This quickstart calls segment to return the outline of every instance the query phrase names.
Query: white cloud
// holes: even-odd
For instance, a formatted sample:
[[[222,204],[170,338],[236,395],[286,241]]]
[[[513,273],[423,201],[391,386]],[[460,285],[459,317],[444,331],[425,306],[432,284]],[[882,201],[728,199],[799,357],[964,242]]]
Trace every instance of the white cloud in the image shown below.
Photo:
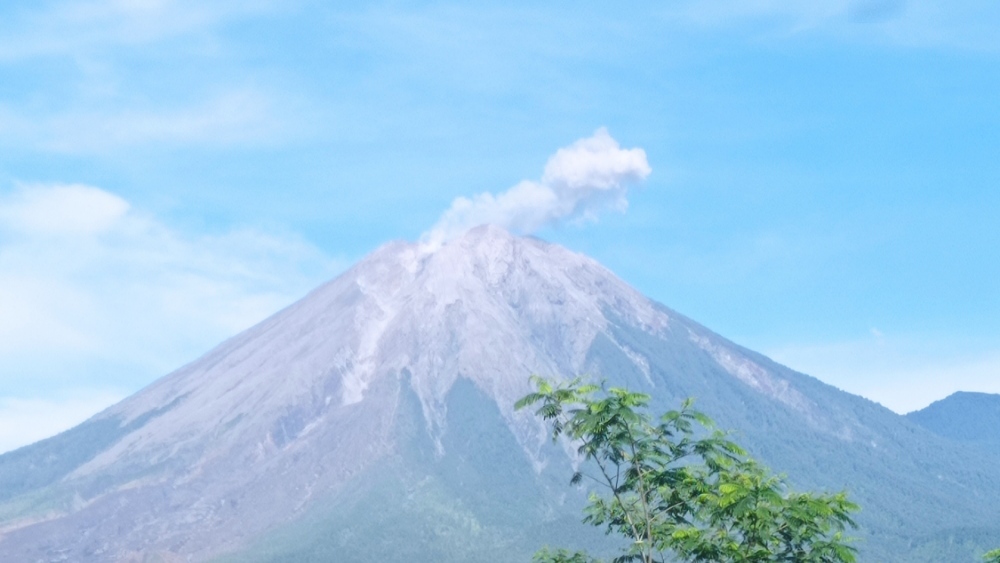
[[[796,29],[811,28],[831,20],[843,17],[850,11],[852,5],[859,3],[855,0],[824,0],[809,2],[797,2],[793,0],[716,0],[712,1],[696,0],[684,3],[676,8],[675,14],[683,16],[692,21],[706,25],[715,25],[740,22],[749,19],[774,18],[790,22]]]
[[[627,184],[645,179],[651,172],[643,149],[622,149],[605,128],[600,128],[591,137],[578,140],[568,147],[559,149],[546,163],[542,179],[542,183],[555,189],[563,201],[575,204],[584,203],[597,193],[607,193],[617,198],[623,198]]]
[[[56,185],[28,185],[0,202],[0,396],[33,396],[57,386],[106,386],[102,373],[129,374],[126,381],[111,381],[133,389],[195,357],[213,344],[249,326],[297,298],[336,272],[340,265],[313,246],[291,235],[239,229],[219,234],[191,234],[178,231],[129,206],[122,198],[95,187]]]
[[[38,65],[45,80],[30,96],[14,96],[0,104],[0,148],[30,149],[76,154],[88,154],[151,144],[214,146],[272,146],[311,126],[302,116],[307,113],[296,96],[288,94],[276,80],[260,80],[256,69],[240,69],[237,81],[229,74],[195,84],[188,67],[225,63],[228,56],[223,32],[230,21],[286,10],[291,3],[268,0],[215,0],[209,3],[192,0],[87,0],[38,3],[26,8],[5,10],[0,22],[0,71],[8,62],[12,68],[31,68],[37,59],[59,59],[54,73],[44,60]],[[227,74],[232,68],[215,66]]]
[[[873,328],[869,337],[838,342],[788,346],[767,351],[767,355],[779,362],[844,390],[873,400],[901,414],[922,408],[957,391],[970,391],[1000,393],[1000,350],[967,349],[960,345],[945,345],[943,339],[927,337],[906,337],[887,335]]]
[[[147,44],[183,36],[195,36],[228,19],[261,13],[272,9],[277,3],[266,0],[249,0],[241,1],[219,0],[208,2],[189,0],[87,0],[82,1],[39,2],[31,9],[12,13],[0,26],[0,61],[20,60],[42,56],[61,56],[76,57],[98,49]]]
[[[458,197],[433,227],[422,236],[422,242],[429,248],[434,248],[476,226],[484,224],[493,224],[521,233],[531,233],[543,227],[574,219],[594,219],[598,211],[605,208],[623,210],[628,206],[626,197],[629,186],[646,178],[651,172],[645,153],[641,148],[622,149],[605,128],[600,128],[590,137],[579,140],[567,147],[559,149],[548,161],[540,181],[523,181],[501,194],[482,193],[472,198]]]
[[[1000,36],[996,32],[996,23],[1000,17],[1000,4],[991,0],[969,0],[961,2],[894,0],[821,0],[810,2],[790,0],[691,0],[671,8],[669,16],[673,19],[710,27],[741,25],[749,22],[766,25],[761,30],[779,35],[787,34],[818,33],[841,39],[883,42],[904,47],[962,49],[996,52],[1000,49]]]
[[[49,399],[6,397],[0,397],[0,454],[48,437],[75,426],[93,415],[123,398],[123,394],[112,391],[95,391],[82,390],[66,398],[58,399]]]
[[[202,103],[178,108],[130,108],[109,110],[89,109],[74,109],[31,116],[22,112],[0,106],[0,142],[22,147],[26,145],[63,153],[93,153],[118,148],[154,143],[212,146],[241,146],[279,143],[297,128],[287,107],[280,107],[267,94],[251,89],[228,91]]]
[[[14,197],[0,200],[0,226],[30,234],[95,234],[109,229],[125,215],[130,205],[119,197],[94,187],[76,184],[48,186],[40,189],[25,185]]]

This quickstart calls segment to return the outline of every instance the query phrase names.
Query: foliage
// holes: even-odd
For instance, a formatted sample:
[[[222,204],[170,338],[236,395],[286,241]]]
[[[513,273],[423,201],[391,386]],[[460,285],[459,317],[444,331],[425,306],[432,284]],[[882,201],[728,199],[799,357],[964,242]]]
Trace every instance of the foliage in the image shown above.
[[[692,409],[690,401],[654,420],[646,413],[649,396],[619,388],[604,389],[575,380],[558,384],[534,376],[535,391],[516,403],[518,409],[538,404],[536,413],[550,424],[554,441],[563,435],[576,445],[587,469],[573,474],[572,485],[588,478],[606,491],[606,495],[591,494],[584,521],[630,541],[615,562],[659,563],[669,555],[682,561],[730,563],[800,562],[807,563],[853,563],[856,551],[842,532],[855,525],[850,515],[858,508],[843,494],[796,493],[789,490],[781,478],[770,474],[717,429],[706,416]],[[583,552],[544,550],[535,555],[536,563],[589,563],[595,561]]]
[[[983,557],[986,563],[1000,563],[1000,549],[996,549],[986,553]]]
[[[583,551],[577,551],[571,552],[565,549],[560,549],[556,551],[552,551],[547,546],[536,553],[533,559],[533,563],[599,563],[599,560],[592,558]]]

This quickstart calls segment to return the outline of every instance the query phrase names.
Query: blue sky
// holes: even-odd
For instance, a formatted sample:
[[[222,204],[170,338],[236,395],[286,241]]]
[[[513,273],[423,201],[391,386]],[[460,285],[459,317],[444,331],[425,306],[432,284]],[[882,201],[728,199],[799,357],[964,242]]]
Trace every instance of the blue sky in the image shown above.
[[[346,8],[335,3],[300,1],[95,0],[72,2],[5,2],[0,8],[0,451],[58,431],[163,375],[281,307],[391,238],[417,240],[458,197],[501,192],[523,180],[538,180],[552,153],[605,127],[624,148],[643,148],[653,173],[628,194],[628,210],[546,227],[536,234],[595,257],[643,292],[728,337],[821,379],[905,413],[959,389],[1000,392],[1000,96],[1000,4],[991,1],[913,2],[902,0],[719,0],[591,5],[582,2],[461,4],[389,2]]]

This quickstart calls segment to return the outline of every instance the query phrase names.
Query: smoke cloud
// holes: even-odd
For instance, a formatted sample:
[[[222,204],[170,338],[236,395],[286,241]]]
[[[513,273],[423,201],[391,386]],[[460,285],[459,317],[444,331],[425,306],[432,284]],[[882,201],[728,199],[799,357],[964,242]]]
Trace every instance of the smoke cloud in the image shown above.
[[[493,224],[521,234],[530,234],[544,227],[572,220],[595,220],[598,212],[605,209],[624,211],[628,204],[626,196],[629,186],[645,179],[652,172],[642,148],[622,149],[605,128],[600,128],[590,137],[581,139],[559,150],[549,158],[539,181],[526,180],[499,194],[481,193],[471,198],[457,197],[435,225],[420,237],[424,247],[431,250],[479,225]]]

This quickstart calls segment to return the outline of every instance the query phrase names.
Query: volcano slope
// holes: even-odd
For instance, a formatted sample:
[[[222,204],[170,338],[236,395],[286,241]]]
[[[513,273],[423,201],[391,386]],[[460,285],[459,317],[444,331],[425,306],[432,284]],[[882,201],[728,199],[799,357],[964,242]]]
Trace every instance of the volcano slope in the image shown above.
[[[526,561],[543,543],[601,549],[609,540],[578,522],[586,492],[567,485],[574,458],[565,444],[550,444],[543,424],[528,412],[513,412],[513,403],[529,391],[529,374],[557,377],[581,375],[652,394],[656,410],[666,410],[689,396],[750,451],[801,489],[846,490],[864,509],[859,516],[861,561],[973,561],[986,547],[1000,545],[1000,460],[988,452],[948,441],[874,403],[840,391],[732,343],[642,295],[589,258],[533,238],[520,238],[494,227],[479,227],[433,251],[403,242],[389,243],[300,301],[72,430],[0,457],[0,561],[149,562],[155,561],[360,562]]]

